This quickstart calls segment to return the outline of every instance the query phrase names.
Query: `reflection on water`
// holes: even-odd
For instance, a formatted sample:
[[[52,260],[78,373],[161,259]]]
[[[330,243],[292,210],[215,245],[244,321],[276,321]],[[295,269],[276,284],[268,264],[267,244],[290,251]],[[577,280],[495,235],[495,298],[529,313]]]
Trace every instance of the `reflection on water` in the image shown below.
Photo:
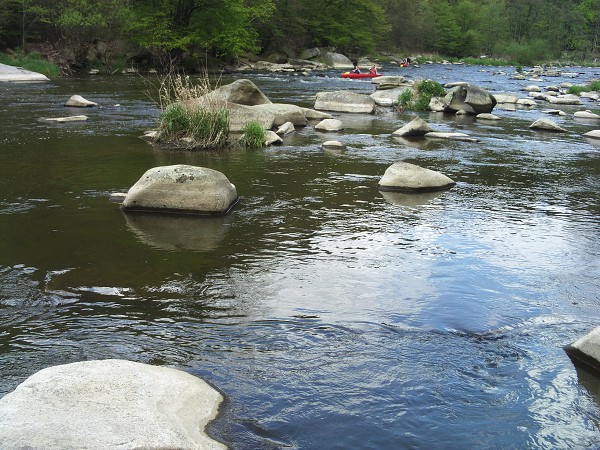
[[[599,268],[600,156],[596,142],[580,137],[591,127],[566,115],[559,123],[570,131],[557,136],[530,132],[528,125],[545,114],[538,109],[499,110],[502,120],[492,125],[441,114],[422,114],[436,131],[462,131],[480,140],[476,143],[440,140],[392,138],[391,134],[415,116],[381,108],[374,116],[339,115],[347,129],[339,133],[320,133],[312,125],[298,129],[278,148],[221,152],[174,152],[151,147],[137,136],[154,127],[159,108],[148,100],[139,77],[100,77],[62,80],[41,86],[0,86],[0,195],[0,394],[6,393],[34,372],[51,365],[98,358],[121,358],[179,368],[208,379],[229,397],[221,418],[210,425],[213,433],[236,449],[277,448],[596,448],[600,442],[599,381],[576,370],[562,349],[600,323]],[[107,200],[108,193],[127,190],[149,167],[187,163],[218,170],[234,181],[243,201],[225,218],[202,218],[123,213]],[[311,106],[318,91],[347,89],[365,93],[373,90],[371,83],[346,82],[335,71],[307,76],[248,74],[272,100]],[[409,194],[377,191],[377,181],[394,161],[406,161],[445,173],[459,183],[452,190],[436,193]],[[479,71],[453,65],[410,68],[402,74],[444,81],[467,81],[504,92],[519,92],[522,84],[494,70]],[[63,114],[62,102],[75,92],[102,106],[85,112],[91,118],[84,124],[61,126],[37,122],[37,117]],[[343,152],[325,152],[320,145],[333,138],[347,145]],[[598,76],[591,68],[578,82]]]
[[[227,217],[191,217],[161,214],[135,213],[123,213],[127,224],[131,230],[143,243],[160,249],[173,251],[185,249],[199,251],[215,250],[225,235],[230,221]]]

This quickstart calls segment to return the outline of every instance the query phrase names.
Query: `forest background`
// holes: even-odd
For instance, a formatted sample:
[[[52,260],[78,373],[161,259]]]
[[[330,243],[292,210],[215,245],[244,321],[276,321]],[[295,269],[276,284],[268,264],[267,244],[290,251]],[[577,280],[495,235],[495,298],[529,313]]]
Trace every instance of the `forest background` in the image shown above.
[[[34,50],[46,58],[71,68],[90,67],[89,48],[101,41],[104,51],[104,64],[131,64],[131,45],[144,50],[147,60],[184,63],[197,60],[232,61],[241,56],[282,54],[294,58],[304,49],[316,47],[332,47],[351,58],[366,56],[434,54],[457,58],[485,56],[524,65],[548,61],[566,61],[589,65],[598,64],[600,36],[600,0],[195,0],[0,0],[0,49],[13,55]]]

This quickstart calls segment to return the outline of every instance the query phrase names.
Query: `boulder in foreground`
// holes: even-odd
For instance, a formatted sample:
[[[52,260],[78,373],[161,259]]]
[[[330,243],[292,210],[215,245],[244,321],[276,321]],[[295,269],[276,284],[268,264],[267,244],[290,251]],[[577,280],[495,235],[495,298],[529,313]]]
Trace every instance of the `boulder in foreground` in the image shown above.
[[[397,162],[388,167],[379,183],[379,191],[386,191],[413,192],[427,192],[444,190],[449,189],[456,184],[452,179],[438,172],[405,162]]]
[[[588,334],[569,345],[564,348],[565,351],[576,366],[580,366],[592,371],[600,375],[600,327],[597,327]]]
[[[222,215],[228,213],[238,200],[236,189],[222,173],[208,168],[185,165],[173,165],[156,167],[148,170],[128,192],[121,207],[125,211],[149,211],[169,213],[205,215]]]
[[[224,445],[208,437],[204,432],[205,425],[216,416],[222,395],[198,377],[179,370],[114,359],[79,362],[46,368],[33,375],[0,400],[0,441],[3,449],[64,449],[68,448],[105,449],[113,448],[128,449],[142,448],[226,449]]]

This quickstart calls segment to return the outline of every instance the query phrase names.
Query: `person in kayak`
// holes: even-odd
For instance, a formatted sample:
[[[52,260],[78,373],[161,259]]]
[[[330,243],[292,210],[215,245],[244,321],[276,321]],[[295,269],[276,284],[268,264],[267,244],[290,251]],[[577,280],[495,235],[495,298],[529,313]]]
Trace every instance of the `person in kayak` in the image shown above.
[[[352,73],[360,74],[361,72],[358,66],[358,64],[356,61],[354,64],[354,68],[355,69],[351,70],[351,74]]]
[[[372,74],[378,74],[377,70],[376,65],[374,65],[370,68],[369,73]]]

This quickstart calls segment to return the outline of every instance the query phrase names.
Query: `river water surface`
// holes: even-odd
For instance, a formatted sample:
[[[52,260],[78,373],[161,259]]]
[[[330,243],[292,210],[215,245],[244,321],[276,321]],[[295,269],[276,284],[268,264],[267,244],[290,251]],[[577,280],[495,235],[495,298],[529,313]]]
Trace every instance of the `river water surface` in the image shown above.
[[[211,434],[234,449],[597,448],[600,444],[600,381],[573,366],[562,348],[600,324],[600,146],[580,135],[600,126],[599,122],[573,119],[572,111],[599,106],[563,107],[568,116],[552,118],[569,131],[562,134],[537,133],[527,128],[546,107],[493,110],[503,120],[492,123],[432,114],[421,115],[438,131],[463,131],[480,142],[401,140],[389,135],[414,117],[384,109],[373,115],[341,114],[346,130],[324,134],[308,126],[285,138],[283,147],[219,152],[179,152],[155,149],[138,137],[156,124],[160,109],[147,95],[147,82],[138,76],[88,77],[34,84],[0,84],[0,396],[9,392],[30,375],[48,366],[92,359],[118,358],[172,367],[203,377],[228,397],[219,417],[210,427]],[[149,167],[185,163],[222,171],[236,186],[241,201],[227,218],[205,219],[125,215],[108,198],[110,193],[129,189]],[[248,74],[223,77],[221,83],[250,77],[271,100],[311,107],[318,91],[345,89],[371,93],[371,82],[340,79],[335,71],[307,76]],[[440,171],[457,181],[454,189],[441,193],[414,195],[379,193],[376,185],[388,166],[399,159]],[[532,81],[515,81],[500,70],[461,66],[433,65],[403,69],[406,76],[440,81],[470,81],[494,92],[517,92]],[[542,86],[568,81],[581,84],[600,76],[599,69],[568,69],[573,75],[536,82]],[[74,93],[100,104],[97,108],[74,110],[61,106]],[[38,119],[86,113],[88,122],[55,124]],[[344,152],[323,152],[320,143],[334,138],[348,145]]]

